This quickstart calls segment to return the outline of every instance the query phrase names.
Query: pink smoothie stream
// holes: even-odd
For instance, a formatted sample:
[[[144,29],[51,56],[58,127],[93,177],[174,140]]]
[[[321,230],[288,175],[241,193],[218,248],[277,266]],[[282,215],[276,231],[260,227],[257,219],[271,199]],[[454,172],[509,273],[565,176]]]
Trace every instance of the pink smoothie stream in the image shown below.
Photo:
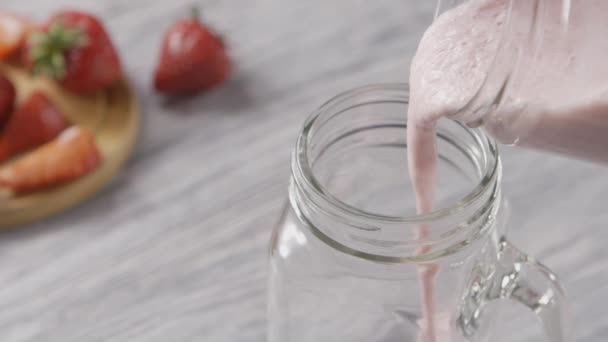
[[[542,21],[532,38],[523,8],[513,7],[509,35],[504,35],[509,5],[509,0],[470,0],[442,14],[424,34],[412,63],[410,81],[410,103],[408,115],[408,153],[410,173],[417,198],[417,214],[425,214],[432,211],[438,181],[435,125],[438,120],[445,118],[455,119],[471,125],[483,124],[484,128],[500,142],[546,151],[557,152],[579,159],[608,163],[608,61],[608,19],[608,0],[580,0],[576,2],[554,0],[544,1],[541,10]],[[481,116],[462,110],[482,86],[488,86],[487,76],[499,51],[517,51],[512,68],[513,72],[505,96],[494,110]],[[449,328],[436,310],[434,283],[438,267],[432,266],[420,266],[420,279],[422,291],[423,321],[419,342],[449,342]],[[419,226],[417,235],[422,239],[429,235],[428,226]],[[500,49],[501,37],[509,37],[502,41],[508,50]]]

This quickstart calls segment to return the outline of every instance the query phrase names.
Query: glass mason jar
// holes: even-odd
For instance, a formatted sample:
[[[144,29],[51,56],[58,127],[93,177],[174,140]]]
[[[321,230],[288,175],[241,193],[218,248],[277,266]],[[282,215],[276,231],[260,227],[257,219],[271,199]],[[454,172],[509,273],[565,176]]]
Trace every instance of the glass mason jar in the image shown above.
[[[387,84],[360,88],[336,96],[318,109],[305,123],[294,150],[288,202],[273,233],[271,242],[268,309],[269,342],[440,342],[485,341],[492,326],[494,306],[487,304],[498,299],[511,299],[526,305],[540,317],[549,341],[558,342],[567,341],[566,314],[562,303],[563,293],[553,274],[546,268],[516,249],[504,238],[505,204],[501,196],[501,166],[496,144],[481,131],[451,120],[441,121],[437,129],[440,179],[435,212],[422,216],[416,215],[414,194],[408,176],[406,134],[408,87],[404,84]],[[422,225],[429,231],[423,238],[416,233]]]

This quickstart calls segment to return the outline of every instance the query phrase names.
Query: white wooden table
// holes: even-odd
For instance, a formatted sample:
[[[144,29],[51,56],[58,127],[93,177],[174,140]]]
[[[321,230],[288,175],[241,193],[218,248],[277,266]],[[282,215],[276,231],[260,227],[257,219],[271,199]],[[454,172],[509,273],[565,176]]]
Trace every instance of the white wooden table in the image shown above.
[[[123,63],[142,101],[144,124],[137,151],[122,174],[98,196],[72,211],[31,227],[0,233],[0,342],[68,342],[265,341],[266,246],[272,226],[285,196],[290,152],[301,123],[312,109],[339,91],[369,83],[407,80],[409,61],[415,45],[411,32],[423,29],[427,19],[415,16],[419,7],[427,6],[432,0],[231,0],[201,1],[205,18],[227,37],[237,70],[226,87],[180,103],[167,103],[152,93],[150,82],[163,30],[175,19],[188,12],[191,0],[110,0],[100,1],[57,0],[3,0],[1,7],[43,18],[52,10],[68,7],[87,9],[104,18],[122,54]],[[577,341],[605,341],[608,337],[608,169],[530,152],[503,149],[505,191],[513,203],[512,236],[517,244],[549,265],[562,277],[572,302]],[[515,320],[504,324],[502,341],[540,341],[539,329],[528,312],[515,307],[504,314]]]

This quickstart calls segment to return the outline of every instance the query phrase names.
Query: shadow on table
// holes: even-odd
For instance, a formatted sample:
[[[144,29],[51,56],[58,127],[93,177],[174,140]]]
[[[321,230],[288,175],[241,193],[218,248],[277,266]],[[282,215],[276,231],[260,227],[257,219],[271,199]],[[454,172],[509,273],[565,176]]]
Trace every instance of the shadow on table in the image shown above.
[[[217,88],[198,94],[168,97],[162,98],[160,104],[161,106],[177,115],[199,115],[202,113],[207,113],[237,114],[245,111],[254,106],[254,99],[250,92],[254,85],[254,81],[243,77],[233,77]]]

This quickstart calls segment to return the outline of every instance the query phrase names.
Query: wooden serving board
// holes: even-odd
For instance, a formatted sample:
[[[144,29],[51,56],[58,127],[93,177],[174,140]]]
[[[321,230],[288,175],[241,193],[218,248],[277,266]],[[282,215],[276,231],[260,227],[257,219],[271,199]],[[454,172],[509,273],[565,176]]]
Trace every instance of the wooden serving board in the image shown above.
[[[0,199],[0,229],[34,222],[77,205],[97,192],[115,176],[132,152],[140,125],[140,110],[136,96],[126,81],[122,81],[103,92],[88,96],[75,95],[64,89],[51,80],[31,76],[24,70],[16,66],[0,63],[0,71],[12,80],[17,90],[19,104],[34,90],[43,91],[63,112],[71,123],[83,126],[95,133],[96,142],[103,159],[102,164],[93,172],[81,178],[49,190],[7,199]]]

